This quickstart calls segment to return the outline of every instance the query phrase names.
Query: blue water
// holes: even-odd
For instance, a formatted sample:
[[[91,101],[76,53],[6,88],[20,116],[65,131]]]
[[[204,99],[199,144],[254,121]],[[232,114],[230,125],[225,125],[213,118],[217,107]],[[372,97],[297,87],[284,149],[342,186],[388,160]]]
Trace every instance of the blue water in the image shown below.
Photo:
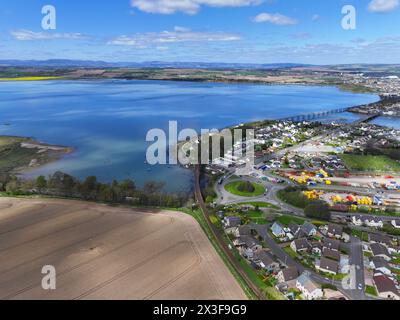
[[[179,128],[208,129],[219,128],[244,122],[269,118],[273,119],[315,111],[328,110],[377,101],[378,97],[374,95],[356,94],[341,91],[334,87],[300,86],[271,86],[240,84],[228,84],[157,81],[68,81],[14,82],[0,83],[0,123],[10,123],[6,126],[0,124],[0,134],[28,136],[44,142],[74,147],[75,152],[61,160],[34,171],[31,175],[47,174],[59,170],[80,177],[95,175],[102,181],[109,181],[115,179],[133,178],[139,185],[148,180],[164,180],[171,191],[188,190],[192,177],[190,172],[177,166],[160,166],[152,167],[144,163],[146,149],[149,144],[145,140],[147,131],[152,128],[167,129],[169,120],[178,120]],[[347,114],[333,115],[330,120],[338,118],[355,119],[355,115]]]
[[[400,118],[392,117],[380,117],[373,120],[372,123],[375,124],[382,126],[391,127],[396,129],[400,129]]]

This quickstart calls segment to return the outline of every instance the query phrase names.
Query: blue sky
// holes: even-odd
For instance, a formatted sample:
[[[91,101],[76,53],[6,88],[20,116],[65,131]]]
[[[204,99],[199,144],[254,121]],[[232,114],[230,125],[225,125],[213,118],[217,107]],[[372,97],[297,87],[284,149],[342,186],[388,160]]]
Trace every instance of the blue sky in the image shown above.
[[[400,0],[208,0],[115,0],[111,1],[53,0],[0,0],[0,59],[80,59],[114,61],[191,61],[214,62],[268,63],[287,62],[320,64],[349,63],[400,63]],[[341,27],[343,5],[352,5],[356,10],[356,30],[346,30]],[[43,5],[53,5],[56,10],[56,30],[42,30]]]

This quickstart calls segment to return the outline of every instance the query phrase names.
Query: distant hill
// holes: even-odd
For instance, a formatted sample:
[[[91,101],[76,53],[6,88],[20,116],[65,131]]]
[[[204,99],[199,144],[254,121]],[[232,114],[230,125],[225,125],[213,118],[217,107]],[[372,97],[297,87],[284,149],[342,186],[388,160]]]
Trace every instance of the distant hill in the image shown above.
[[[200,69],[278,69],[298,67],[306,67],[307,65],[303,64],[287,63],[265,64],[253,64],[231,63],[216,63],[194,62],[164,62],[160,61],[138,62],[108,62],[102,61],[80,60],[54,59],[49,60],[0,60],[0,67],[40,67],[63,68],[108,68],[117,67],[152,68],[177,68]]]

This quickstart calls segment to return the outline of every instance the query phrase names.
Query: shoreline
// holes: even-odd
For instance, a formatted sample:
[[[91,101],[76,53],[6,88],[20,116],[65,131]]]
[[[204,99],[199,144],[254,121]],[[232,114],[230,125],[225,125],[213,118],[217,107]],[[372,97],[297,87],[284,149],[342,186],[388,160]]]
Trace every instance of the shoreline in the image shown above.
[[[59,160],[65,156],[73,153],[74,148],[70,147],[49,144],[38,141],[30,137],[4,135],[0,135],[0,155],[2,158],[2,162],[0,166],[0,170],[2,174],[13,175],[11,174],[22,175],[36,169],[48,164]]]

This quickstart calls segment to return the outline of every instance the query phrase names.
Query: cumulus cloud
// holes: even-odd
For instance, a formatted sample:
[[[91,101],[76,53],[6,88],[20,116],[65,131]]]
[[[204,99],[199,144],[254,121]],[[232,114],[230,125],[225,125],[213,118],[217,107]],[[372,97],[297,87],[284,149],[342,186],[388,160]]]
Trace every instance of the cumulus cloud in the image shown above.
[[[196,14],[200,9],[202,5],[214,7],[240,7],[245,6],[256,5],[260,4],[264,0],[131,0],[132,7],[136,8],[142,11],[150,13],[167,14],[172,14],[178,12],[182,12],[188,14]]]
[[[46,40],[63,39],[72,40],[76,40],[84,39],[88,38],[84,35],[80,33],[61,33],[39,32],[34,32],[29,30],[21,29],[19,30],[14,30],[10,32],[13,37],[17,40],[23,41]]]
[[[236,41],[241,39],[240,35],[232,33],[218,32],[196,32],[184,27],[175,27],[173,31],[154,32],[144,33],[138,33],[130,36],[124,35],[119,36],[108,41],[108,44],[113,45],[121,45],[143,47],[150,45],[158,45],[181,42],[217,42]]]
[[[281,14],[279,13],[272,14],[268,13],[260,13],[252,19],[253,22],[260,23],[269,23],[277,25],[293,25],[298,23],[298,21],[297,20]]]
[[[395,9],[399,6],[399,0],[373,0],[369,3],[368,7],[368,9],[370,12],[374,12],[383,13],[392,11]]]

